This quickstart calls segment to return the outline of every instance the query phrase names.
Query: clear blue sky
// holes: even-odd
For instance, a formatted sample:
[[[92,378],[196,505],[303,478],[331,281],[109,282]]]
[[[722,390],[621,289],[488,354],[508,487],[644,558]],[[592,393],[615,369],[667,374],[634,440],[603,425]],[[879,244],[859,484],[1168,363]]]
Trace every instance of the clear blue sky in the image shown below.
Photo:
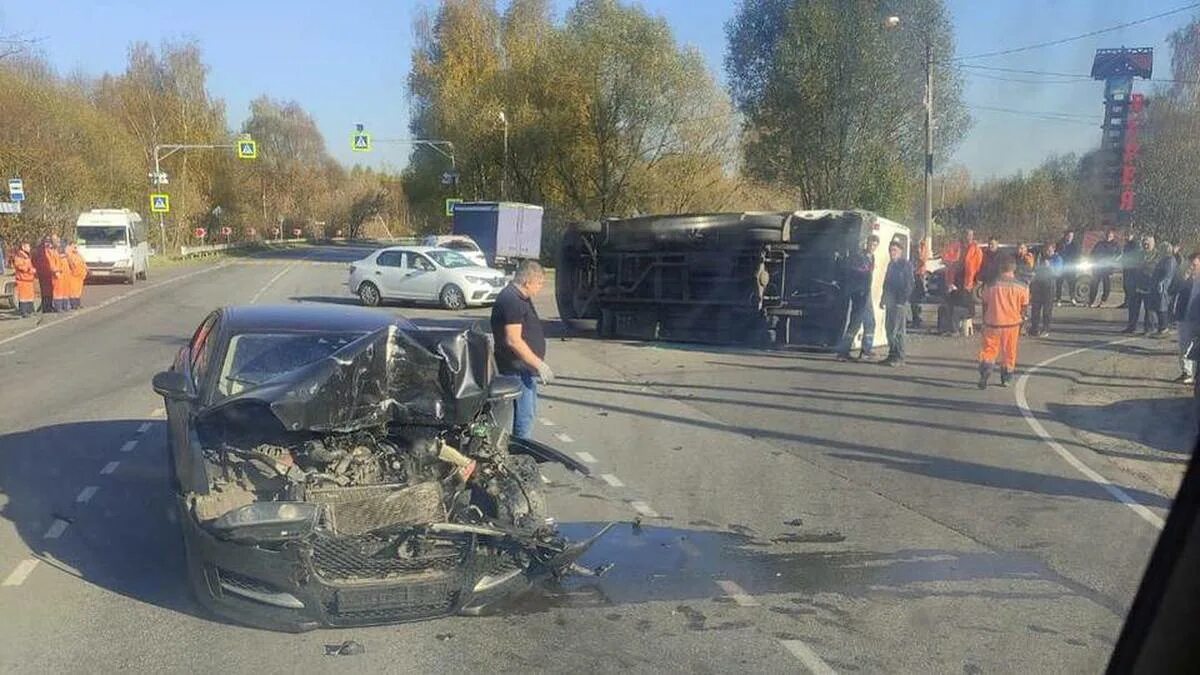
[[[421,5],[407,0],[349,0],[337,3],[296,0],[228,1],[164,3],[145,0],[41,0],[37,2],[7,2],[0,11],[0,30],[42,37],[39,48],[62,73],[81,71],[90,75],[123,70],[128,43],[142,39],[156,45],[166,39],[196,38],[210,67],[210,91],[225,101],[230,125],[237,126],[246,118],[249,101],[260,94],[298,101],[314,115],[334,156],[348,164],[361,160],[398,167],[406,162],[408,148],[380,145],[369,157],[349,151],[349,134],[355,122],[364,122],[377,138],[407,136],[406,77],[409,69],[413,18]],[[955,23],[960,56],[1055,39],[1142,18],[1186,4],[1185,0],[1000,0],[947,0]],[[1099,129],[1083,124],[975,109],[975,125],[955,157],[978,178],[1032,168],[1049,154],[1085,150],[1098,143]],[[1169,76],[1169,57],[1164,40],[1168,32],[1186,21],[1186,12],[1121,31],[1017,55],[969,61],[981,65],[1087,74],[1096,47],[1155,46],[1156,75]],[[1101,83],[1036,83],[1004,81],[974,75],[967,78],[966,101],[975,105],[1094,116],[1095,125],[1101,120]],[[697,46],[723,81],[724,24],[733,13],[733,0],[643,0],[640,5],[670,21],[679,41]],[[986,74],[1012,79],[1045,80],[1036,76],[994,72]],[[555,0],[561,12],[570,0]]]

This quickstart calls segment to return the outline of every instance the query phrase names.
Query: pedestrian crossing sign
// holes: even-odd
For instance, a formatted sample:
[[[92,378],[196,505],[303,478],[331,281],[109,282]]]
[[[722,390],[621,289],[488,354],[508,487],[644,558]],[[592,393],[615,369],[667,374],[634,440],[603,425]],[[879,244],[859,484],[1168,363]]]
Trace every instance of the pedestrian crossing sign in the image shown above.
[[[455,206],[463,202],[464,200],[460,198],[447,198],[445,201],[445,216],[453,216]]]
[[[169,204],[169,194],[158,193],[158,194],[150,194],[151,208],[151,212],[156,213],[168,213],[170,209]]]
[[[352,150],[356,152],[367,152],[371,151],[371,138],[369,132],[363,131],[356,131],[352,136]]]
[[[257,156],[257,152],[256,141],[243,139],[237,142],[237,154],[239,159],[255,159]]]

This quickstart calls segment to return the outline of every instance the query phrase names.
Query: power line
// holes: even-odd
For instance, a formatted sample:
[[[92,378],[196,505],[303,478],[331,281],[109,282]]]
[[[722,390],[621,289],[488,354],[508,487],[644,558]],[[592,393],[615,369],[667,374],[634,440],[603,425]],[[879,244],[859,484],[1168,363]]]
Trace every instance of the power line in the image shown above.
[[[1019,115],[1041,120],[1071,123],[1094,127],[1100,127],[1101,121],[1097,116],[1053,111],[1034,111],[982,105],[968,104],[969,109],[991,112],[998,112]]]
[[[1086,84],[1091,85],[1095,82],[1090,78],[1078,78],[1062,80],[1043,80],[1014,78],[992,75],[979,72],[967,71],[963,73],[969,76],[998,81],[1038,85],[1053,84]]]
[[[966,69],[991,71],[1056,77],[1077,78],[1093,80],[1090,75],[1079,73],[1069,73],[1053,71],[1046,71],[1026,69],[1008,68],[978,65],[972,64],[957,64],[957,67]],[[1200,84],[1198,81],[1185,80],[1181,80],[1170,78],[1152,78],[1147,81],[1158,83]]]
[[[1001,50],[959,57],[955,57],[952,61],[957,61],[1006,55],[1016,53],[1063,44],[1114,31],[1155,20],[1161,18],[1200,7],[1200,2],[1198,2],[1140,19],[1093,31],[1073,36],[1050,41]]]

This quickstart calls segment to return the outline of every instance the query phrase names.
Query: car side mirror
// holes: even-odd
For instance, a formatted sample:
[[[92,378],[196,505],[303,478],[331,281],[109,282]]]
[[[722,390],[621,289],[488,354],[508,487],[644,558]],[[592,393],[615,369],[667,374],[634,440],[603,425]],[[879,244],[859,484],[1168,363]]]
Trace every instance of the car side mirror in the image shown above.
[[[189,391],[187,376],[180,372],[171,370],[157,373],[152,380],[152,386],[155,392],[168,399],[181,400],[189,400],[195,397]]]

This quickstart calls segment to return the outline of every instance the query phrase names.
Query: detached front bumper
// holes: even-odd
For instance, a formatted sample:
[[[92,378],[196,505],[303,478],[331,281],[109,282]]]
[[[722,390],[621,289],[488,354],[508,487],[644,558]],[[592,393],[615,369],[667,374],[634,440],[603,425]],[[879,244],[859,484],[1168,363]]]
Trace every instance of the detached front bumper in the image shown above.
[[[531,577],[511,561],[477,554],[474,540],[464,541],[456,552],[415,561],[371,555],[372,544],[360,538],[318,535],[273,549],[218,539],[197,523],[181,497],[179,508],[188,565],[188,579],[199,602],[214,613],[235,621],[264,629],[300,632],[322,627],[362,626],[431,619],[477,608],[529,587]]]

